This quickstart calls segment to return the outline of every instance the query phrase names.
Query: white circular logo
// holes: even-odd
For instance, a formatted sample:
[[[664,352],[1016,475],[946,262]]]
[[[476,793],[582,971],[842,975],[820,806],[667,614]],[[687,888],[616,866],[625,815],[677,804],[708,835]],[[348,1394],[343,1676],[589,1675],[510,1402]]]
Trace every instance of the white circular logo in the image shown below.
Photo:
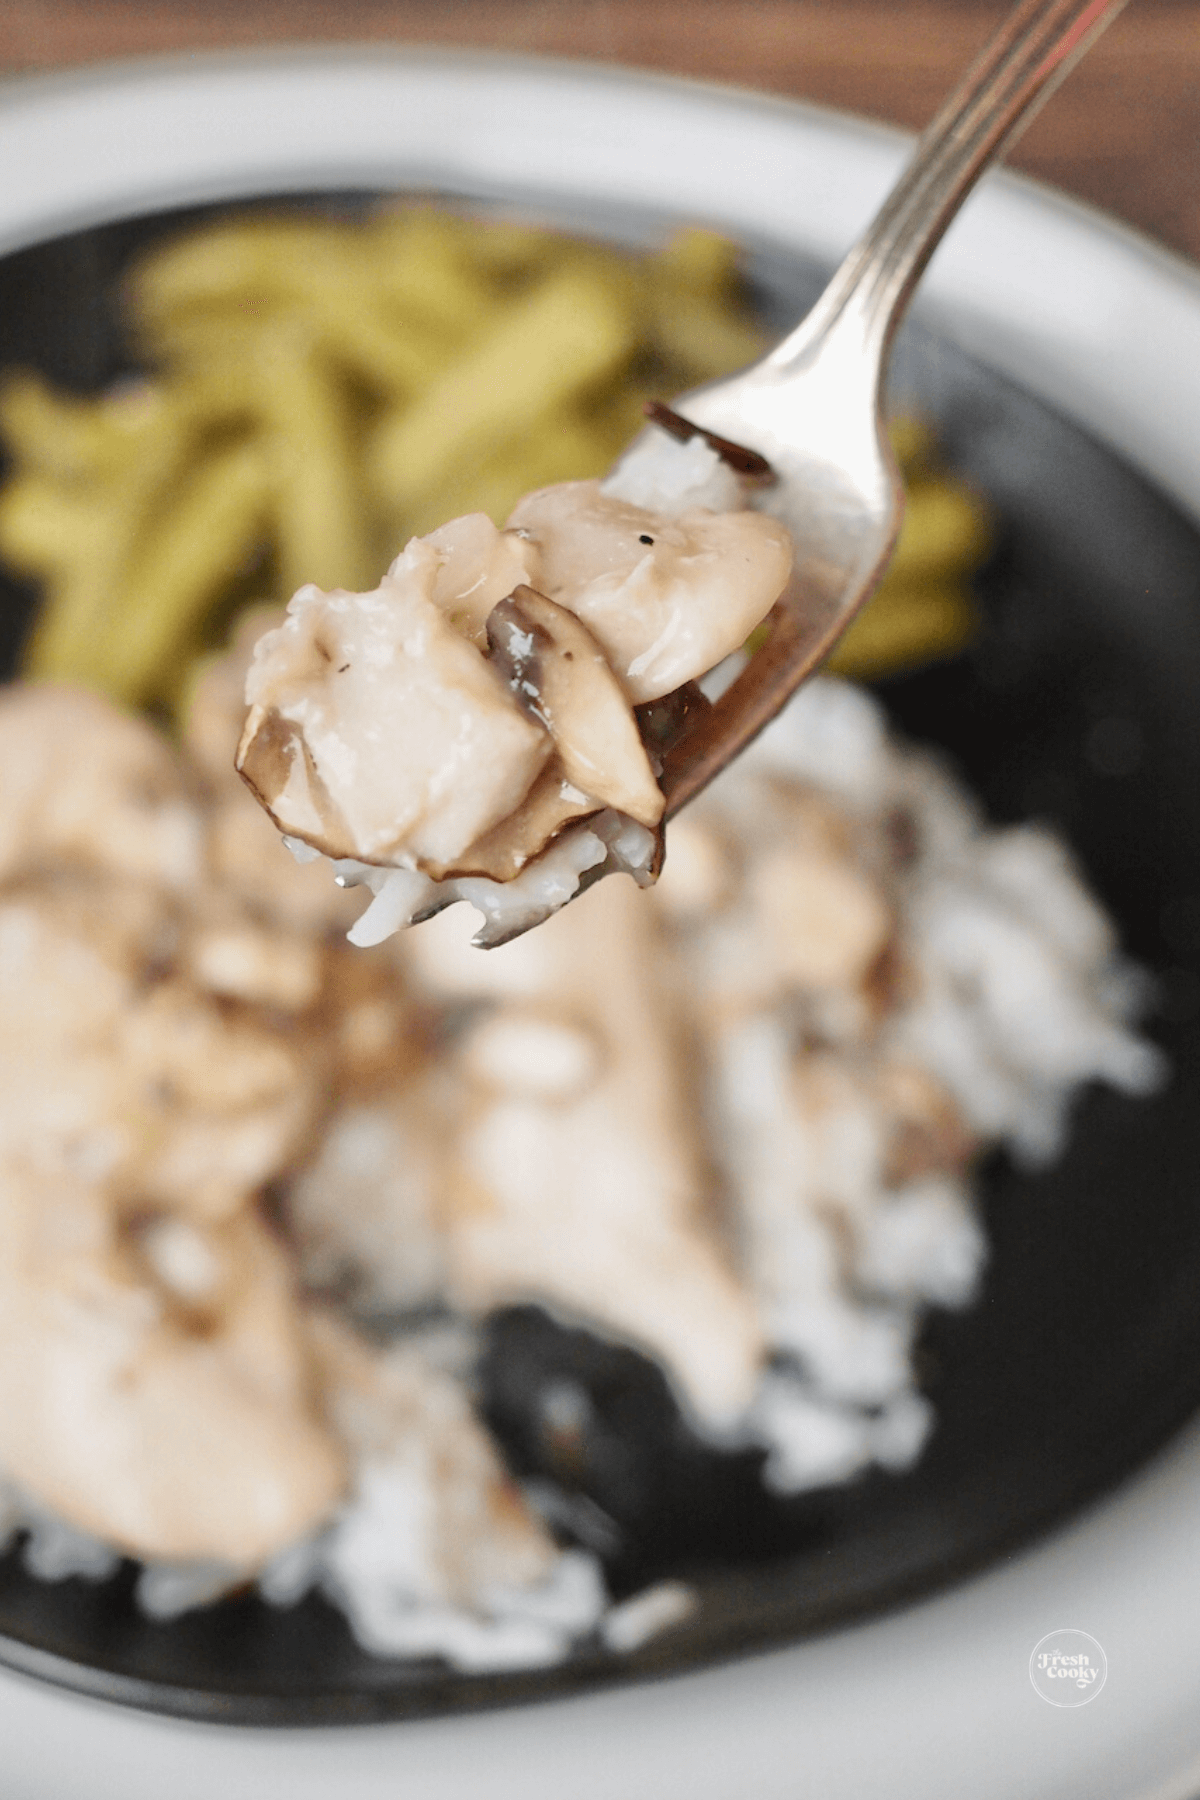
[[[1029,1665],[1030,1678],[1036,1692],[1053,1706],[1074,1707],[1085,1705],[1098,1694],[1106,1681],[1107,1663],[1105,1653],[1097,1640],[1082,1630],[1064,1627],[1043,1637],[1034,1648]]]

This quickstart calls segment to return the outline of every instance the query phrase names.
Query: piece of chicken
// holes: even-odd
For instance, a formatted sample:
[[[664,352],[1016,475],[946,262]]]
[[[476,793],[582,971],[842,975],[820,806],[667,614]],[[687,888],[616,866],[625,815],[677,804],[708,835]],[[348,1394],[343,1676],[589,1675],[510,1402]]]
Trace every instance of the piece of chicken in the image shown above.
[[[449,1278],[442,1200],[449,1124],[438,1079],[416,1071],[411,1078],[373,1095],[349,1094],[331,1119],[313,1158],[288,1183],[283,1207],[289,1238],[295,1246],[307,1287],[344,1299],[369,1314],[388,1316],[445,1305]]]
[[[697,1001],[711,1020],[736,1018],[766,1007],[802,1001],[808,1035],[844,1043],[869,1038],[879,1017],[880,983],[894,978],[896,919],[889,869],[881,865],[874,825],[857,828],[852,817],[811,787],[778,779],[758,781],[751,791],[704,796],[672,825],[659,899],[669,918],[691,934],[687,953],[698,978]]]
[[[322,854],[338,864],[341,880],[365,881],[377,898],[352,940],[367,944],[462,897],[489,920],[479,942],[496,943],[547,916],[577,891],[585,871],[625,869],[647,886],[658,872],[657,828],[665,805],[634,705],[675,695],[726,657],[765,616],[788,582],[793,551],[784,527],[761,513],[688,505],[686,488],[668,512],[652,511],[594,482],[574,482],[526,496],[502,533],[480,514],[453,521],[425,539],[413,539],[370,595],[302,589],[289,605],[287,621],[260,641],[246,682],[247,718],[236,761],[244,779],[299,854]],[[664,438],[666,461],[682,456],[696,493],[707,493],[716,453],[680,446]]]
[[[714,1187],[673,1027],[674,1011],[656,970],[660,951],[653,920],[626,884],[606,883],[560,919],[483,960],[473,954],[459,920],[450,912],[405,943],[416,991],[447,1020],[433,1055],[367,1104],[350,1101],[335,1115],[314,1160],[291,1183],[285,1206],[310,1281],[354,1294],[366,1309],[388,1312],[447,1300],[472,1314],[523,1301],[538,1302],[637,1346],[663,1363],[688,1408],[708,1429],[724,1430],[745,1410],[759,1376],[765,1344],[752,1301],[739,1282],[714,1204]]]
[[[175,1206],[204,1219],[230,1216],[263,1183],[289,1165],[307,1140],[325,1103],[321,1051],[302,1031],[280,1031],[271,1018],[199,987],[187,959],[205,944],[191,939],[189,915],[164,889],[72,869],[42,875],[0,890],[0,1156],[14,1154],[42,1170],[100,1184],[118,1203]]]
[[[471,515],[407,546],[373,594],[356,595],[305,588],[293,599],[285,622],[259,642],[247,679],[248,720],[237,755],[240,772],[281,830],[333,858],[417,869],[436,880],[463,873],[507,879],[569,818],[613,804],[648,826],[656,825],[663,805],[629,705],[593,637],[571,612],[547,600],[518,576],[513,547],[526,550],[521,539]],[[523,808],[523,827],[516,842],[491,843],[492,836]]]
[[[5,1251],[0,1263],[0,1465],[21,1488],[64,1520],[137,1558],[214,1562],[250,1572],[330,1515],[346,1484],[345,1456],[316,1411],[310,1365],[288,1257],[251,1211],[205,1225],[163,1212],[125,1220],[95,1186],[35,1170],[9,1157],[0,1162],[0,1213]]]
[[[521,1301],[540,1301],[646,1350],[664,1365],[689,1409],[708,1428],[724,1430],[746,1405],[759,1376],[765,1346],[752,1303],[738,1280],[714,1205],[714,1178],[704,1150],[672,1006],[658,974],[661,949],[654,920],[627,883],[609,881],[546,926],[485,959],[474,957],[458,919],[450,913],[408,942],[413,970],[444,996],[483,1003],[456,1038],[450,1102],[457,1115],[441,1207],[451,1298],[474,1312]]]
[[[4,771],[4,804],[0,812],[0,881],[51,861],[104,870],[184,892],[201,877],[203,825],[188,776],[160,733],[147,723],[124,714],[98,695],[66,685],[20,684],[0,690],[0,766]]]

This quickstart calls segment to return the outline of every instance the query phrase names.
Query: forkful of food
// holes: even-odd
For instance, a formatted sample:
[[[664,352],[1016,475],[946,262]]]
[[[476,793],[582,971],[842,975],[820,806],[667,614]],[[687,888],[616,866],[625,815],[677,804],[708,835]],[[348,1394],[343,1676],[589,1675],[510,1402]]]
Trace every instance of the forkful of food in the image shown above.
[[[740,374],[649,409],[649,423],[603,481],[572,481],[525,495],[501,530],[484,514],[467,515],[409,543],[370,594],[300,588],[283,624],[260,639],[247,680],[248,715],[236,757],[238,769],[300,860],[327,857],[340,884],[365,886],[374,898],[349,935],[367,946],[462,899],[483,914],[475,942],[487,948],[519,936],[608,872],[651,885],[663,864],[663,826],[763,729],[832,648],[881,579],[900,530],[904,495],[883,425],[883,392],[891,343],[921,273],[968,192],[1125,2],[1121,0],[1023,0],[922,137],[902,177],[805,320],[772,351]]]

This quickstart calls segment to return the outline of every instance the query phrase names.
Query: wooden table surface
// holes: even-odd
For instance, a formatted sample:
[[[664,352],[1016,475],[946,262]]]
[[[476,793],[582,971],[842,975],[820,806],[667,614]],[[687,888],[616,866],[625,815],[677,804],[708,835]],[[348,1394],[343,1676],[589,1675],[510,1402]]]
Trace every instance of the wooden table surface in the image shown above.
[[[265,44],[372,41],[474,46],[587,58],[720,80],[822,102],[911,127],[920,126],[1008,8],[1006,0],[336,0],[49,0],[1,0],[0,72],[50,70],[109,58]],[[1111,211],[1200,261],[1200,0],[1133,0],[1016,146],[1010,162]]]

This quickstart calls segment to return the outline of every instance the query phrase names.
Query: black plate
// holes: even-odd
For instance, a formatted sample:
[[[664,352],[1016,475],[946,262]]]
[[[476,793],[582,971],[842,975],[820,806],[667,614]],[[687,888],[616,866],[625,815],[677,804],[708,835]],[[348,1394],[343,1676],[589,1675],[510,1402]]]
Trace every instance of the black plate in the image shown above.
[[[1002,546],[981,583],[985,630],[969,655],[881,689],[893,717],[910,733],[948,748],[997,821],[1047,819],[1069,840],[1135,956],[1159,976],[1155,1028],[1176,1073],[1155,1101],[1131,1102],[1097,1089],[1081,1099],[1070,1150],[1053,1170],[1033,1177],[994,1157],[979,1181],[992,1251],[983,1300],[967,1315],[932,1314],[921,1337],[919,1369],[940,1421],[919,1468],[901,1479],[874,1475],[843,1491],[780,1504],[761,1495],[754,1458],[716,1460],[687,1437],[653,1366],[524,1308],[492,1321],[485,1369],[489,1415],[519,1473],[537,1468],[532,1396],[549,1375],[566,1372],[589,1388],[596,1416],[584,1485],[627,1534],[608,1562],[617,1593],[668,1573],[694,1581],[703,1602],[694,1620],[627,1658],[586,1647],[553,1671],[466,1677],[433,1664],[366,1657],[332,1608],[315,1599],[282,1614],[244,1598],[164,1626],[143,1620],[132,1603],[132,1569],[103,1584],[35,1582],[14,1553],[0,1560],[0,1661],[97,1696],[192,1717],[259,1724],[354,1722],[519,1702],[633,1676],[664,1674],[813,1632],[935,1590],[1030,1540],[1110,1488],[1164,1444],[1200,1403],[1200,1107],[1196,1107],[1200,982],[1200,538],[1172,507],[1097,443],[945,343],[911,328],[902,340],[895,383],[939,423],[951,462],[993,496],[1003,523]],[[91,390],[125,366],[111,299],[116,275],[133,250],[182,222],[179,214],[74,235],[0,262],[0,363],[31,363],[71,387]],[[782,325],[797,317],[819,288],[820,271],[765,248],[752,264],[765,316]],[[0,588],[0,666],[10,670],[34,597],[11,582]],[[655,222],[630,216],[586,220],[586,228],[643,241]]]

